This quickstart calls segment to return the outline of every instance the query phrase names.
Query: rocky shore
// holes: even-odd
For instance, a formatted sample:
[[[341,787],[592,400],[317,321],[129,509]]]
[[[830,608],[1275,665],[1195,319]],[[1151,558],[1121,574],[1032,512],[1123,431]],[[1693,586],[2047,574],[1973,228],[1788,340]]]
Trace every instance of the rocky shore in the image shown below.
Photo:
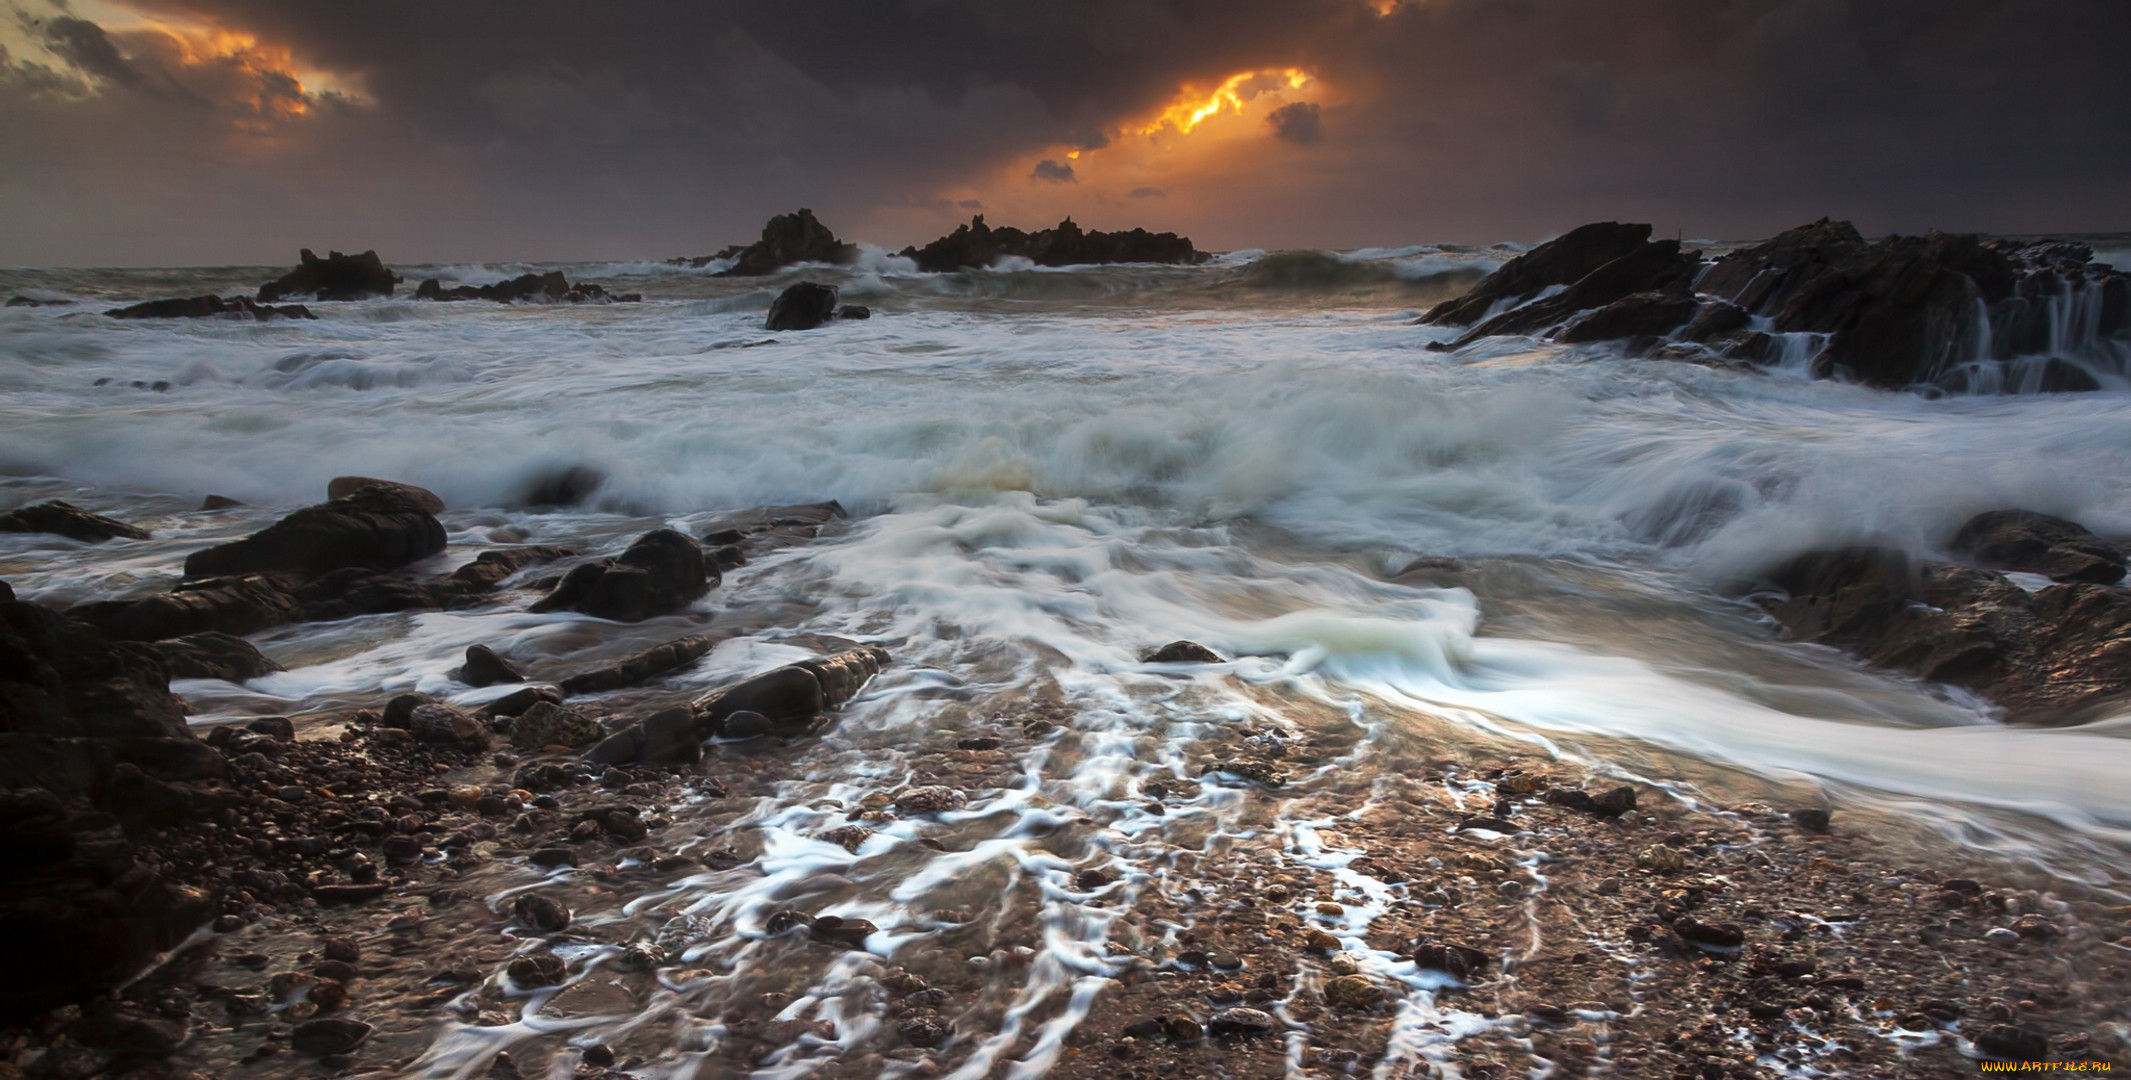
[[[674,640],[591,672],[525,671],[488,645],[469,646],[452,678],[468,686],[519,686],[472,709],[409,693],[339,711],[188,730],[172,676],[254,678],[274,664],[237,635],[256,622],[481,603],[584,612],[617,629],[684,611],[732,572],[842,526],[835,503],[743,511],[692,530],[655,529],[607,558],[556,548],[494,548],[444,578],[416,579],[404,569],[445,546],[433,493],[350,477],[328,500],[245,539],[195,551],[177,592],[61,613],[1,594],[4,793],[0,791],[0,926],[19,973],[6,981],[0,1075],[87,1077],[393,1075],[717,1076],[804,1062],[819,1076],[939,1075],[985,1062],[1040,1061],[1054,1077],[1533,1074],[1710,1077],[1965,1075],[1976,1058],[2130,1062],[2131,911],[2117,895],[1952,843],[1899,818],[1827,805],[1780,787],[1722,805],[1593,764],[1533,757],[1525,745],[1428,727],[1381,740],[1329,710],[1200,722],[1154,761],[1163,732],[1133,732],[1101,799],[1068,802],[1060,777],[1121,747],[1052,691],[942,700],[921,738],[884,746],[838,728],[839,711],[896,670],[889,651],[845,639],[794,638],[814,655],[684,698],[662,684],[749,623]],[[2057,518],[2000,513],[1962,530],[1963,573],[2058,575],[2061,589],[2115,589],[2123,552]],[[1827,601],[1801,570],[1787,604],[1907,611],[1906,577],[1869,558],[1871,602]],[[1148,671],[1191,675],[1227,662],[1205,646],[1176,641],[1146,652]]]

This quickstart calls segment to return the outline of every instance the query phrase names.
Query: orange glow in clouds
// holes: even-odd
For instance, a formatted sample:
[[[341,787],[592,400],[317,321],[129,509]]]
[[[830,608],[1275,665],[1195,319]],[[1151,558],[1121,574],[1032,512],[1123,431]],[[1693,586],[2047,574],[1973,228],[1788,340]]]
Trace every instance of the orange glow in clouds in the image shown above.
[[[1156,119],[1143,127],[1128,130],[1133,134],[1153,135],[1168,127],[1186,135],[1207,119],[1225,112],[1242,113],[1246,103],[1267,90],[1300,89],[1311,83],[1311,75],[1296,67],[1243,72],[1230,76],[1209,94],[1201,96],[1186,87],[1183,99],[1166,108]]]

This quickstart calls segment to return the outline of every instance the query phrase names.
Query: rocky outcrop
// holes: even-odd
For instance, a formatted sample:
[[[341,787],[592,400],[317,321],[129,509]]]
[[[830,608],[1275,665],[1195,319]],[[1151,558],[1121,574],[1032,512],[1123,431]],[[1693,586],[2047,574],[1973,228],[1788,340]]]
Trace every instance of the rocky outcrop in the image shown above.
[[[1763,602],[1793,638],[1831,645],[1856,653],[1874,665],[1973,690],[2005,708],[2011,722],[2049,726],[2081,722],[2131,697],[2131,590],[2086,582],[2058,584],[2030,593],[1993,570],[1911,558],[1906,552],[1885,548],[1855,547],[1808,553],[1772,569],[1767,578],[1778,591]]]
[[[836,287],[803,280],[788,287],[773,300],[764,327],[772,331],[797,331],[814,329],[836,319],[838,294]]]
[[[601,618],[630,622],[684,611],[720,580],[719,574],[696,541],[672,529],[659,529],[643,535],[618,557],[583,564],[571,570],[548,596],[531,606],[532,612],[575,610]]]
[[[105,516],[95,514],[62,500],[53,500],[0,514],[0,532],[46,534],[57,535],[89,543],[99,543],[118,538],[141,540],[150,539],[149,532]]]
[[[1584,225],[1510,260],[1464,295],[1438,304],[1418,320],[1423,324],[1469,326],[1486,319],[1497,307],[1524,304],[1549,287],[1568,287],[1607,263],[1641,250],[1647,243],[1652,231],[1650,225],[1604,222]]]
[[[288,297],[306,295],[321,301],[348,301],[390,296],[401,279],[384,266],[374,250],[351,256],[334,251],[325,260],[318,259],[310,249],[301,249],[299,266],[275,281],[262,285],[256,294],[259,303],[274,303]]]
[[[208,295],[196,297],[153,300],[107,311],[106,316],[122,319],[229,317],[266,321],[274,318],[315,319],[315,315],[301,304],[275,306],[258,303],[250,298],[240,296],[225,298]]]
[[[1976,515],[1964,524],[1951,541],[1950,550],[1987,568],[2044,575],[2058,582],[2083,582],[2106,585],[2123,580],[2129,555],[2123,546],[2105,541],[2074,521],[2024,510],[1996,510]]]
[[[1194,265],[1212,257],[1197,250],[1189,239],[1170,232],[1151,233],[1142,228],[1116,232],[1084,231],[1068,217],[1055,227],[1030,233],[1012,227],[990,228],[980,213],[969,224],[920,248],[911,246],[899,254],[914,260],[921,271],[934,272],[990,267],[1007,258],[1022,258],[1047,267],[1118,263],[1156,263]]]
[[[641,293],[611,294],[598,284],[583,282],[571,284],[560,270],[544,273],[530,273],[495,284],[479,286],[463,285],[447,288],[437,279],[425,279],[417,288],[415,299],[443,302],[481,300],[503,303],[632,303],[642,301]]]
[[[1960,391],[2043,392],[2096,389],[2131,366],[2131,279],[2091,260],[2091,250],[2075,243],[2019,245],[1937,233],[1866,241],[1850,223],[1824,219],[1734,251],[1708,264],[1648,239],[1648,226],[1607,223],[1585,226],[1507,263],[1465,295],[1436,306],[1421,323],[1474,326],[1447,349],[1501,334],[1548,335],[1562,343],[1627,340],[1631,354],[1725,365],[1773,362],[1786,355],[1811,360],[1813,373],[1890,389],[1927,384]],[[1797,335],[1788,349],[1773,335]]]
[[[299,510],[266,529],[245,539],[195,552],[185,560],[185,575],[189,578],[274,571],[319,575],[346,568],[390,570],[441,552],[447,543],[444,529],[420,498],[398,487],[372,485],[338,499]]]
[[[767,276],[789,266],[810,263],[847,265],[855,261],[858,253],[857,245],[840,241],[829,229],[818,221],[810,209],[802,208],[793,213],[773,216],[765,225],[758,241],[750,245],[729,247],[713,255],[673,260],[676,264],[703,267],[715,261],[733,259],[735,263],[717,276]]]
[[[585,756],[593,763],[610,764],[693,761],[700,756],[701,741],[716,737],[744,738],[765,735],[801,736],[815,730],[824,714],[848,702],[891,660],[885,649],[862,647],[765,672],[696,702],[689,710],[668,710],[608,737]]]
[[[154,647],[167,663],[174,678],[216,679],[239,683],[267,674],[284,670],[281,665],[264,656],[255,646],[242,638],[215,631],[201,633],[155,642]]]
[[[174,885],[134,859],[134,843],[146,833],[213,812],[226,803],[222,759],[187,730],[181,703],[168,692],[169,668],[153,648],[108,640],[89,627],[34,604],[18,601],[5,583],[0,583],[0,946],[14,966],[38,977],[0,980],[0,1016],[12,1018],[97,994],[129,978],[157,952],[172,947],[211,914],[205,894]]]

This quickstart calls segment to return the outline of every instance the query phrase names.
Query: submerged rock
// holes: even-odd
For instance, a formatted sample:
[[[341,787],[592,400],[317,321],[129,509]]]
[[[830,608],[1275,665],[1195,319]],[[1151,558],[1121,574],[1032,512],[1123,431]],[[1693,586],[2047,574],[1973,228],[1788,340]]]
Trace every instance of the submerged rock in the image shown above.
[[[351,256],[334,251],[321,261],[308,248],[300,250],[300,265],[282,277],[259,287],[257,298],[260,303],[273,303],[290,296],[309,295],[321,301],[348,301],[391,296],[400,278],[385,267],[374,250]]]
[[[569,676],[558,684],[563,694],[571,696],[601,692],[639,685],[653,678],[685,667],[710,652],[721,639],[710,635],[694,635],[654,647],[609,666]]]
[[[315,315],[300,304],[273,306],[262,304],[241,296],[225,298],[209,295],[196,297],[153,300],[107,311],[106,316],[119,319],[239,317],[263,321],[275,318],[316,319]]]
[[[2024,510],[1997,510],[1977,514],[1962,526],[1950,543],[1951,550],[1991,569],[2041,574],[2060,582],[2118,583],[2126,574],[2127,553],[2124,547],[2104,540],[2073,521]]]
[[[139,540],[150,539],[149,531],[88,511],[62,500],[52,501],[19,508],[0,515],[0,532],[53,534],[89,543],[98,543],[119,538]]]
[[[720,736],[801,735],[810,732],[824,713],[849,701],[890,659],[884,650],[868,647],[770,670],[697,702],[690,710],[668,710],[608,737],[585,756],[594,763],[691,762],[700,758],[702,740]]]
[[[225,633],[210,631],[156,642],[154,646],[170,666],[173,677],[215,679],[239,683],[267,674],[284,670],[282,666],[266,657],[248,641]]]

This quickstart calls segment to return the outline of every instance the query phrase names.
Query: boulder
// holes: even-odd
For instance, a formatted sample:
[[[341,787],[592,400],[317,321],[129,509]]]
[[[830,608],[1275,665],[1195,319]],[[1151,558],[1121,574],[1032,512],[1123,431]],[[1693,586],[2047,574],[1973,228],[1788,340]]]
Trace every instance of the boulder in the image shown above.
[[[215,631],[209,631],[156,642],[154,646],[168,664],[173,678],[219,679],[239,683],[266,674],[284,670],[282,666],[266,657],[252,644],[242,638]]]
[[[788,287],[772,302],[766,322],[766,329],[773,331],[793,331],[814,329],[835,319],[838,291],[836,287],[803,280]]]
[[[1653,231],[1649,225],[1606,222],[1584,225],[1508,261],[1467,294],[1438,304],[1418,320],[1429,325],[1471,325],[1484,319],[1498,304],[1522,304],[1549,287],[1571,285],[1608,263],[1643,249]]]
[[[442,499],[431,491],[411,484],[359,476],[339,476],[329,481],[327,494],[328,500],[336,500],[352,495],[366,487],[380,486],[394,489],[406,495],[425,511],[433,515],[443,513],[446,508]]]
[[[242,296],[226,298],[207,296],[154,300],[107,311],[106,316],[121,319],[231,317],[264,321],[275,318],[316,319],[315,315],[300,304],[273,306],[262,304]]]
[[[1142,660],[1149,663],[1201,663],[1214,664],[1227,662],[1207,646],[1188,640],[1178,640],[1144,654]]]
[[[535,613],[567,609],[618,621],[635,621],[685,610],[720,580],[716,570],[693,539],[671,529],[657,529],[639,538],[619,557],[583,564],[570,571],[549,595],[530,607]]]
[[[367,486],[347,496],[299,510],[249,538],[195,552],[184,563],[187,578],[269,571],[290,571],[316,575],[348,567],[390,570],[441,552],[446,544],[445,530],[419,498],[395,487]]]
[[[564,706],[542,701],[534,704],[517,718],[511,729],[511,744],[519,749],[536,751],[549,746],[580,747],[600,740],[607,733],[598,723],[582,713]]]
[[[842,242],[805,207],[793,213],[773,216],[765,225],[757,242],[744,248],[728,249],[716,256],[690,261],[695,265],[705,265],[714,258],[736,258],[734,265],[720,272],[719,276],[767,276],[785,267],[806,263],[849,264],[856,261],[858,250],[856,245]]]
[[[1554,340],[1567,344],[1667,335],[1694,319],[1700,306],[1692,296],[1676,292],[1637,292],[1575,319],[1556,333]]]
[[[19,508],[0,515],[0,532],[54,534],[89,543],[99,543],[117,538],[143,540],[151,538],[149,532],[110,518],[90,512],[62,500],[51,501]]]
[[[2087,582],[2106,585],[2121,581],[2126,573],[2127,553],[2123,547],[2103,540],[2078,524],[2058,517],[2022,510],[1999,510],[1980,513],[1965,523],[1951,541],[1950,550],[1988,568],[2045,575],[2058,582]]]
[[[490,742],[487,727],[479,719],[447,705],[431,703],[416,705],[408,714],[408,729],[418,741],[451,746],[470,751],[485,750]]]
[[[518,683],[526,681],[524,676],[486,645],[476,644],[466,647],[464,665],[455,674],[456,679],[470,686],[484,687],[501,683]]]
[[[1026,259],[1038,265],[1051,267],[1119,263],[1157,263],[1193,265],[1206,261],[1211,254],[1198,251],[1189,239],[1170,232],[1151,233],[1142,228],[1119,232],[1085,231],[1068,217],[1055,227],[1030,233],[1012,227],[990,228],[981,214],[951,234],[937,239],[920,248],[907,248],[899,254],[912,259],[923,272],[949,272],[961,269],[990,267],[1007,258]]]
[[[842,305],[837,312],[837,318],[841,320],[865,320],[871,317],[870,308],[860,305]]]
[[[387,269],[373,250],[352,256],[335,251],[322,261],[308,249],[301,249],[299,266],[275,281],[262,285],[256,297],[260,303],[274,303],[291,296],[308,295],[322,301],[346,301],[391,296],[400,278]]]
[[[2073,724],[2120,705],[2131,693],[2131,590],[2082,582],[2055,585],[2030,594],[1994,571],[1911,558],[1907,553],[1886,548],[1854,547],[1806,553],[1771,569],[1767,579],[1783,594],[1764,603],[1792,637],[1847,649],[1875,665],[1970,689],[2004,707],[2009,722],[2039,725]]]
[[[156,641],[210,632],[237,635],[250,634],[295,620],[302,608],[292,591],[299,581],[287,575],[255,574],[186,582],[173,592],[127,601],[94,602],[73,608],[68,614],[92,624],[113,638],[137,641]]]

